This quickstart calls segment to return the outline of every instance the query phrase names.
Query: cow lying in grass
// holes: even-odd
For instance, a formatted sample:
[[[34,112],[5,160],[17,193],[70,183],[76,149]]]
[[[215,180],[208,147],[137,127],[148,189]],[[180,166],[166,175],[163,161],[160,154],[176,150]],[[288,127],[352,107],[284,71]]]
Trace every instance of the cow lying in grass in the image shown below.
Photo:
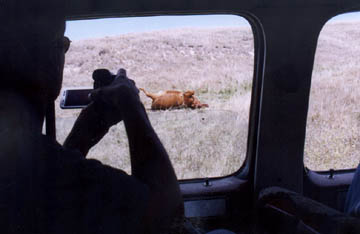
[[[146,96],[150,97],[152,100],[151,110],[163,110],[173,108],[188,107],[193,109],[197,108],[208,107],[208,104],[202,104],[194,95],[195,91],[188,91],[184,92],[172,90],[162,91],[155,94],[151,93],[148,92],[141,88],[139,88],[140,90],[144,92]]]

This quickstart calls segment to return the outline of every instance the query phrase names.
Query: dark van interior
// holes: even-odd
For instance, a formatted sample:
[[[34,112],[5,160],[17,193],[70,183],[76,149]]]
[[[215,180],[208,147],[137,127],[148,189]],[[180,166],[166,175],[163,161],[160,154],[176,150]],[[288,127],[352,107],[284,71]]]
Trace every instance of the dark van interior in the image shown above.
[[[205,233],[217,230],[230,231],[234,233],[360,233],[360,219],[345,215],[343,211],[347,192],[355,171],[355,167],[342,169],[332,168],[320,171],[309,169],[304,163],[305,148],[310,94],[311,90],[315,56],[318,46],[320,33],[324,26],[333,16],[360,11],[360,3],[356,0],[296,0],[292,1],[280,0],[275,1],[253,0],[192,0],[183,1],[147,0],[118,1],[114,0],[77,0],[68,2],[66,17],[68,22],[82,20],[90,20],[112,18],[162,16],[203,15],[215,14],[220,15],[229,14],[242,17],[247,20],[251,28],[253,40],[253,70],[247,131],[245,161],[237,170],[226,175],[180,179],[179,182],[185,206],[185,219],[182,228],[177,229],[182,233]],[[61,127],[56,124],[55,109],[48,110],[46,130],[47,134],[54,137]],[[228,148],[223,148],[221,154],[226,156]]]

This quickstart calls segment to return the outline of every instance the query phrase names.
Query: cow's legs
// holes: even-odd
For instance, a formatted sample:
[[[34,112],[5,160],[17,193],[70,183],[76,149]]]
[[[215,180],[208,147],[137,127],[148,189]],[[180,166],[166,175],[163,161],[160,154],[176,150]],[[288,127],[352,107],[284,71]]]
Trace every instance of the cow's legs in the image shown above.
[[[150,97],[153,101],[161,96],[157,94],[150,93],[146,91],[142,88],[139,88],[139,90],[143,91],[146,96]]]

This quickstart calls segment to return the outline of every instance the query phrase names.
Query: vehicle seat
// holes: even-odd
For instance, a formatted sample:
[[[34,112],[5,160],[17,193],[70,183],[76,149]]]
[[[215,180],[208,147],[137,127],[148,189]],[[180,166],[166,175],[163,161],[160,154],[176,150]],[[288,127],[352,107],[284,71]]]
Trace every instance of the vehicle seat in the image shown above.
[[[277,187],[270,187],[260,191],[257,207],[257,215],[259,226],[263,228],[268,233],[340,233],[344,234],[351,233],[360,233],[360,220],[340,212],[327,206],[289,190]]]

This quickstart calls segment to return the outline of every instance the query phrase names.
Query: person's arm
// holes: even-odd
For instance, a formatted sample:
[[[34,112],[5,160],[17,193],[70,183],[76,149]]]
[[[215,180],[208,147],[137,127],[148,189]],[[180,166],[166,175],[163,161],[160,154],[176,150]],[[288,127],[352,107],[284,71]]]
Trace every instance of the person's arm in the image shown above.
[[[93,102],[91,102],[88,106],[83,109],[75,122],[73,127],[71,131],[67,137],[63,145],[66,149],[79,150],[85,158],[90,149],[100,141],[106,134],[111,126],[122,120],[117,116],[113,119],[108,118],[103,114],[112,110],[106,106],[100,106]],[[94,90],[105,87],[111,85],[114,80],[116,76],[106,69],[95,69],[92,76],[94,81]],[[124,69],[120,69],[119,72],[123,70]],[[125,75],[126,78],[126,72]]]
[[[168,155],[157,135],[151,125],[144,108],[140,102],[134,105],[130,105],[126,112],[124,112],[123,117],[128,138],[131,157],[131,161],[132,175],[148,186],[150,190],[149,206],[146,215],[146,223],[149,229],[153,228],[166,229],[170,224],[175,215],[181,216],[183,212],[183,205],[181,195],[176,176]]]
[[[131,159],[131,174],[148,186],[150,190],[149,206],[146,215],[146,223],[149,228],[155,228],[168,227],[176,211],[183,212],[182,200],[176,176],[167,153],[151,125],[142,104],[138,103],[130,106],[123,115],[126,131],[128,136]]]
[[[126,73],[120,70],[116,79],[110,86],[95,90],[92,94],[92,98],[93,102],[82,112],[74,126],[72,132],[65,142],[64,146],[68,148],[78,149],[85,155],[90,148],[97,142],[105,135],[109,127],[123,120],[125,125],[126,131],[128,136],[131,161],[132,175],[149,188],[150,193],[149,197],[148,208],[145,213],[145,218],[144,223],[146,230],[156,233],[160,230],[168,227],[174,216],[183,214],[183,203],[176,175],[167,153],[151,125],[145,110],[140,100],[137,89],[134,82],[126,77]]]
[[[63,144],[64,147],[68,149],[79,150],[85,158],[90,149],[95,145],[105,136],[108,131],[110,127],[108,123],[104,122],[103,118],[99,114],[93,102],[86,107],[82,110],[79,116],[75,122],[73,127]]]
[[[102,115],[109,122],[116,122],[115,118],[121,118],[124,122],[129,142],[130,153],[131,161],[132,175],[149,187],[150,195],[144,222],[147,230],[151,230],[156,233],[163,228],[168,227],[171,221],[179,211],[182,216],[183,208],[183,203],[176,175],[166,151],[152,127],[145,110],[140,100],[137,89],[134,82],[126,77],[125,70],[121,76],[121,70],[112,85],[96,91],[93,94],[93,99],[99,109],[103,109],[107,106],[112,106],[112,112],[105,111]]]

